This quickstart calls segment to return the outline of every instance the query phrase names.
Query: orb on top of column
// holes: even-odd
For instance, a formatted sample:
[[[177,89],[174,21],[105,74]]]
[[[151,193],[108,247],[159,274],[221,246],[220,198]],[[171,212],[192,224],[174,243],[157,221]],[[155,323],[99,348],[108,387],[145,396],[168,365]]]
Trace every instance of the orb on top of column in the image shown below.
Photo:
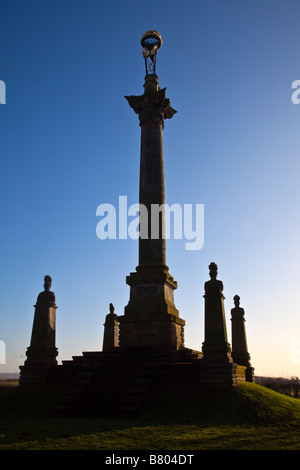
[[[141,42],[143,49],[142,55],[144,56],[145,61],[146,75],[155,75],[156,58],[157,50],[161,47],[162,43],[162,39],[160,33],[154,30],[150,30],[145,32],[142,37]]]

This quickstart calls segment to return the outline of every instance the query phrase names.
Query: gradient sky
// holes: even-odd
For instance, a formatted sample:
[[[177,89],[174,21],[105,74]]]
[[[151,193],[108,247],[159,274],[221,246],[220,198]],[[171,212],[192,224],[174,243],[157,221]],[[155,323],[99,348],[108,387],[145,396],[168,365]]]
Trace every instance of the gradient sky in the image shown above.
[[[123,96],[143,93],[144,69],[140,40],[145,30],[156,29],[161,33],[164,42],[158,54],[157,69],[161,88],[167,87],[167,96],[178,113],[165,123],[164,138],[166,198],[168,204],[205,204],[205,246],[199,251],[185,251],[185,240],[168,240],[167,245],[167,263],[178,284],[174,302],[185,322],[185,347],[201,350],[204,339],[204,282],[209,279],[208,266],[212,260],[217,263],[224,288],[228,340],[231,336],[230,311],[235,293],[241,297],[241,306],[245,309],[247,338],[251,361],[257,375],[283,376],[300,375],[300,219],[300,131],[300,106],[292,103],[292,81],[300,79],[299,0],[186,0],[162,0],[155,5],[138,1],[64,0],[7,1],[0,2],[0,79],[6,83],[6,104],[0,106],[1,198],[1,294],[0,339],[6,343],[6,364],[0,366],[0,372],[17,372],[30,342],[35,300],[43,287],[44,274],[51,274],[58,307],[56,342],[60,361],[89,350],[102,349],[103,325],[111,301],[121,316],[130,296],[125,278],[138,265],[138,243],[133,240],[99,240],[96,235],[97,206],[106,202],[118,206],[119,195],[127,195],[129,205],[138,202],[140,131],[138,119]]]

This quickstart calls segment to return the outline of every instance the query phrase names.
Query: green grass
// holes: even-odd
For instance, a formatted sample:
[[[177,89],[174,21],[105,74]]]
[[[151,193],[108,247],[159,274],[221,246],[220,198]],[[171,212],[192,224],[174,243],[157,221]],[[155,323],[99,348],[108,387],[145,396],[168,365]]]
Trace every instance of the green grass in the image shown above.
[[[224,449],[245,450],[300,450],[300,400],[285,396],[256,384],[244,383],[233,389],[227,390],[205,391],[198,386],[163,389],[148,397],[148,405],[138,417],[118,420],[64,418],[52,412],[58,396],[56,387],[41,391],[28,391],[17,388],[4,391],[0,395],[0,449],[69,450],[134,450],[220,450]]]

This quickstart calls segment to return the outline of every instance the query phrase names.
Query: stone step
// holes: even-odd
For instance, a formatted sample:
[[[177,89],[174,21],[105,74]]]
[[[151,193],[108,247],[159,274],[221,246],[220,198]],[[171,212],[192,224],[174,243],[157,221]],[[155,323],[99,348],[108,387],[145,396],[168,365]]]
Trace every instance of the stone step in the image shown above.
[[[147,360],[147,356],[138,357],[116,353],[105,353],[97,352],[84,352],[82,356],[75,356],[70,360],[63,361],[60,370],[61,377],[66,379],[67,389],[58,409],[70,415],[91,416],[117,416],[121,413],[137,411],[141,405],[145,396],[155,377],[156,361]]]

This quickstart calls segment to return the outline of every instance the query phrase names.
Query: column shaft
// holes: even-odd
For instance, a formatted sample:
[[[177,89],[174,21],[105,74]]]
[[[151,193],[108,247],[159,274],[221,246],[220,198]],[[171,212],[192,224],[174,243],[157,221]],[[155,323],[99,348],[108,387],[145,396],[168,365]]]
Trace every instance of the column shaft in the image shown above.
[[[149,109],[147,119],[141,125],[141,141],[140,174],[139,202],[147,208],[148,216],[148,239],[139,238],[139,268],[149,266],[166,266],[166,241],[163,235],[165,227],[165,217],[162,211],[154,211],[154,205],[160,206],[165,203],[164,170],[163,139],[163,119],[159,112],[158,114]],[[152,118],[157,115],[156,119]]]

